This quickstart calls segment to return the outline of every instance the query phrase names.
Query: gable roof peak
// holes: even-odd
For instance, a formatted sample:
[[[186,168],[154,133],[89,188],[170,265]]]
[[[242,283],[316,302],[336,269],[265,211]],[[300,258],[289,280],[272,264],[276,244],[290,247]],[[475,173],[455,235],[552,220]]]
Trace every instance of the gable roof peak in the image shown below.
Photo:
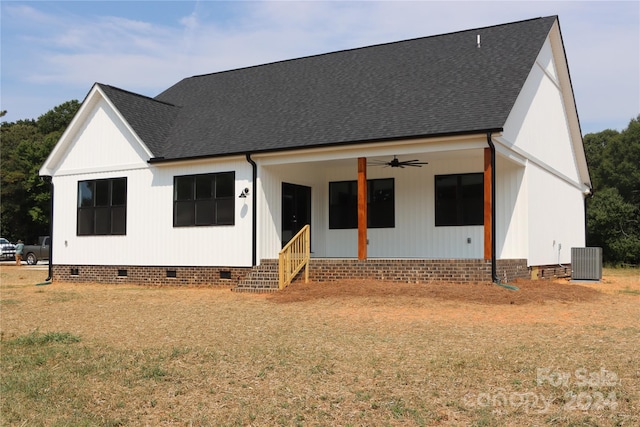
[[[531,18],[513,22],[491,25],[469,29],[459,30],[443,33],[398,40],[390,42],[377,43],[370,45],[349,48],[292,58],[241,67],[225,69],[208,73],[199,74],[184,78],[182,81],[191,79],[204,78],[221,74],[264,67],[296,61],[315,58],[342,53],[355,52],[368,49],[405,43],[454,35],[464,33],[468,33],[497,28],[516,25],[534,21],[545,20],[558,20],[558,15],[551,15],[543,17]]]
[[[115,86],[102,83],[98,82],[94,82],[94,86],[99,88],[108,95],[107,92],[111,91],[115,91],[120,92],[124,94],[139,98],[149,100],[147,101],[155,102],[175,107],[175,105],[168,102],[163,101],[147,96],[126,90]]]
[[[154,154],[167,159],[216,156],[399,139],[421,138],[438,135],[464,134],[503,127],[518,95],[557,19],[553,16],[333,52],[185,78],[159,94],[155,99],[181,107],[162,151]],[[477,33],[482,35],[482,49],[476,48]]]
[[[138,94],[105,84],[96,83],[95,86],[102,91],[109,101],[117,110],[132,129],[153,155],[157,155],[163,151],[165,142],[181,108],[172,103]]]

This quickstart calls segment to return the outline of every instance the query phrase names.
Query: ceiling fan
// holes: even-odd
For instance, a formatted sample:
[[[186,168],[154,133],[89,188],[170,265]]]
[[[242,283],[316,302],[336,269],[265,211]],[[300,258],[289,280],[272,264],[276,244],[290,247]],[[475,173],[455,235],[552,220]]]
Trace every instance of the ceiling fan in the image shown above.
[[[400,161],[395,154],[391,161],[373,160],[368,164],[373,166],[396,167],[404,168],[405,166],[422,167],[422,165],[428,164],[428,162],[421,162],[417,159]]]

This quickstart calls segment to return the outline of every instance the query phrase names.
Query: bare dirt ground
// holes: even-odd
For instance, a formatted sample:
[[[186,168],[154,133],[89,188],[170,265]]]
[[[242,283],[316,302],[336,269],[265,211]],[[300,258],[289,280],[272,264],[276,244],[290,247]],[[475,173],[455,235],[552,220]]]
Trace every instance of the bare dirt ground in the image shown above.
[[[4,385],[10,394],[11,405],[2,405],[6,425],[491,425],[632,426],[640,422],[640,357],[637,350],[640,339],[640,272],[636,270],[607,270],[601,283],[572,283],[568,280],[514,282],[518,292],[495,285],[411,284],[359,281],[332,283],[295,283],[283,291],[271,294],[238,293],[222,288],[55,283],[36,287],[46,276],[46,269],[0,265],[0,343],[14,349],[16,339],[37,332],[70,333],[82,340],[58,350],[67,356],[44,361]],[[613,385],[579,386],[578,372],[596,375],[603,369],[616,375]],[[570,377],[568,385],[537,384],[540,368]],[[40,387],[50,394],[19,391],[40,371],[54,386]],[[549,398],[550,407],[526,406],[518,399]],[[612,395],[618,400],[602,409],[596,409],[597,398]],[[21,360],[23,349],[17,346],[12,357]],[[509,398],[500,404],[500,395]]]
[[[568,284],[567,279],[560,279],[556,281],[529,281],[521,280],[507,284],[518,287],[517,291],[505,288],[492,283],[482,284],[455,284],[437,283],[421,284],[372,281],[344,281],[333,283],[297,283],[281,292],[274,295],[272,300],[279,302],[311,301],[316,299],[336,297],[380,298],[388,297],[400,298],[432,298],[442,301],[453,301],[494,305],[515,304],[519,305],[552,301],[577,302],[591,301],[600,297],[600,293],[596,289],[578,284]]]
[[[287,306],[290,312],[303,312],[305,317],[340,316],[354,321],[370,319],[404,321],[422,320],[471,325],[482,322],[529,324],[588,325],[598,322],[611,326],[640,325],[640,272],[613,270],[599,282],[572,282],[568,279],[531,281],[521,280],[509,283],[519,288],[516,292],[493,284],[393,283],[376,281],[344,281],[332,283],[295,282],[283,291],[265,294],[236,293],[227,288],[179,287],[157,287],[153,286],[55,283],[47,286],[35,286],[46,274],[43,268],[17,267],[4,264],[2,268],[2,299],[7,300],[18,294],[26,298],[21,300],[21,311],[3,310],[1,331],[5,338],[48,325],[49,330],[56,324],[59,330],[73,324],[73,329],[93,328],[102,320],[107,324],[126,323],[129,317],[133,324],[147,321],[165,324],[165,320],[144,318],[163,308],[177,316],[179,307],[184,321],[197,318],[198,308],[208,304],[224,304],[236,301],[257,304],[266,309],[263,303]],[[100,328],[89,331],[106,337],[114,333],[113,340],[121,343],[125,337],[120,333],[123,326],[114,328]],[[135,343],[142,345],[153,344],[157,337],[153,334],[135,337]],[[65,313],[54,314],[60,305],[53,302],[64,303]],[[34,311],[31,316],[23,316],[28,308]]]
[[[341,305],[340,314],[349,317],[358,316],[372,316],[371,307],[385,307],[374,314],[391,319],[429,319],[447,323],[451,322],[472,324],[484,321],[524,324],[529,323],[541,323],[583,325],[592,324],[595,320],[611,325],[623,326],[634,317],[640,302],[640,274],[626,274],[613,271],[600,282],[572,282],[567,278],[552,280],[519,280],[509,284],[519,289],[515,291],[490,283],[484,284],[445,284],[439,283],[413,284],[367,281],[345,281],[334,283],[296,283],[283,291],[267,296],[269,300],[282,304],[323,300],[354,301]],[[620,294],[633,297],[619,299]],[[624,315],[625,310],[630,310],[629,317]]]

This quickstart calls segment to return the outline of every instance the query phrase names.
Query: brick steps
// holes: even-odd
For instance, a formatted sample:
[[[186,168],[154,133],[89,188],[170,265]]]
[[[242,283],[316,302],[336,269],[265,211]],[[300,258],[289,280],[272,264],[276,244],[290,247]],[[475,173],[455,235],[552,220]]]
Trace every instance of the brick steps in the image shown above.
[[[251,292],[255,293],[274,292],[279,291],[279,283],[278,260],[262,260],[260,265],[253,267],[251,271],[244,279],[239,282],[237,286],[232,289],[235,292]]]

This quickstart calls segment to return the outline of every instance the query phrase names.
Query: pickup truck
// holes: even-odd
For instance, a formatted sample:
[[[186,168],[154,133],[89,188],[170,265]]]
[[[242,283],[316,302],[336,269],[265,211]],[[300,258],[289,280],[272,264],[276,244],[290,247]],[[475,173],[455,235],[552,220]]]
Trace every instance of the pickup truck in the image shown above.
[[[39,238],[39,243],[36,245],[25,245],[23,252],[23,258],[27,263],[29,265],[35,265],[40,260],[49,260],[49,254],[50,236],[44,236]]]
[[[15,246],[8,241],[7,239],[0,237],[0,259],[5,260],[11,260],[15,259]]]

